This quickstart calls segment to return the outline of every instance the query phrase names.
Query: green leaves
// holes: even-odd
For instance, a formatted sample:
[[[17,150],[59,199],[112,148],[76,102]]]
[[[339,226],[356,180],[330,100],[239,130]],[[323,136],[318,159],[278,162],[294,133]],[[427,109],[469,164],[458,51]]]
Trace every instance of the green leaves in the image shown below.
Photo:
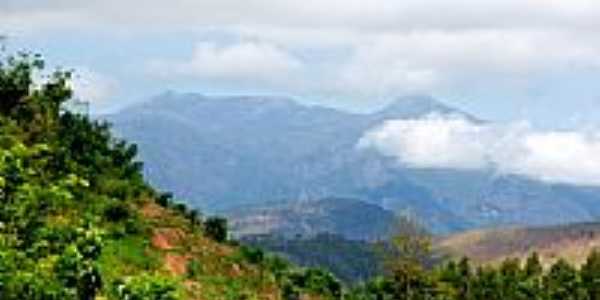
[[[97,262],[101,252],[102,246],[101,231],[92,227],[81,227],[76,230],[77,236],[76,240],[70,245],[65,250],[59,258],[54,268],[55,273],[64,286],[73,290],[81,300],[88,299],[94,299],[97,292],[102,286],[102,281]]]
[[[218,242],[223,242],[227,240],[228,231],[227,226],[227,220],[223,218],[219,217],[210,217],[205,220],[204,225],[204,231],[207,236],[212,239]]]
[[[138,276],[129,277],[114,284],[114,289],[113,293],[121,300],[177,300],[182,299],[182,294],[180,286],[172,278],[154,274],[154,275],[144,273]]]
[[[70,299],[93,300],[103,286],[98,263],[103,246],[103,231],[99,229],[101,220],[99,212],[116,196],[123,201],[130,200],[135,191],[145,187],[137,164],[132,161],[137,152],[135,148],[112,138],[107,125],[94,122],[85,117],[60,112],[60,106],[72,96],[68,82],[72,73],[67,71],[57,71],[47,76],[43,75],[44,62],[39,55],[20,54],[0,63],[0,299]],[[110,186],[101,188],[103,183],[111,181],[119,182],[119,187]]]

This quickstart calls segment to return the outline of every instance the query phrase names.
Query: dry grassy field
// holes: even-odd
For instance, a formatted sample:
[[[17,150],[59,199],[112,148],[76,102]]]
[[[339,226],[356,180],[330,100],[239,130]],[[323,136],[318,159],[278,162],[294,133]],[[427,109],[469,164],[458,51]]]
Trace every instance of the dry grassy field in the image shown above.
[[[584,262],[589,253],[593,250],[600,247],[600,223],[577,224],[546,227],[493,229],[469,231],[441,238],[435,241],[436,248],[449,254],[454,257],[467,256],[474,262],[478,264],[495,264],[507,258],[525,258],[533,252],[537,252],[540,256],[544,265],[548,266],[560,258],[564,258],[574,264],[579,265]]]

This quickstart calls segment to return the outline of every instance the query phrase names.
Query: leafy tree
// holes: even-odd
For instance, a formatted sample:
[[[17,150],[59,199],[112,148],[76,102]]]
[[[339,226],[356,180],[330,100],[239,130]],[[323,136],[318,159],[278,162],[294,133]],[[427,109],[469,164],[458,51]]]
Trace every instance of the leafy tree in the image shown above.
[[[482,267],[477,269],[476,273],[472,280],[470,298],[465,299],[478,299],[501,300],[505,299],[504,294],[502,277],[498,271],[494,269],[485,267],[486,268]],[[460,299],[460,297],[455,297],[452,299]]]
[[[581,271],[581,275],[582,283],[587,292],[587,296],[589,300],[600,300],[600,252],[594,250],[588,257],[586,263],[582,266]]]
[[[182,299],[182,293],[177,283],[173,279],[159,275],[151,275],[146,273],[140,274],[142,275],[127,278],[123,281],[119,281],[114,284],[115,288],[114,294],[121,300],[177,300]]]
[[[223,218],[219,217],[211,217],[206,219],[204,223],[204,231],[207,236],[212,239],[218,242],[223,242],[227,240],[228,231],[227,228],[227,220]]]
[[[543,268],[541,264],[539,256],[537,252],[534,252],[527,258],[524,269],[525,275],[528,278],[533,278],[537,277],[541,275],[543,271]]]
[[[75,243],[67,247],[59,259],[55,267],[55,271],[58,277],[67,288],[74,289],[79,300],[93,300],[102,286],[102,280],[98,268],[97,261],[101,252],[102,242],[99,231],[94,229],[85,229],[81,228],[78,230],[79,236]]]
[[[547,294],[548,299],[553,300],[559,300],[582,299],[577,270],[566,262],[564,259],[559,259],[550,269],[548,273],[544,277],[544,288]]]

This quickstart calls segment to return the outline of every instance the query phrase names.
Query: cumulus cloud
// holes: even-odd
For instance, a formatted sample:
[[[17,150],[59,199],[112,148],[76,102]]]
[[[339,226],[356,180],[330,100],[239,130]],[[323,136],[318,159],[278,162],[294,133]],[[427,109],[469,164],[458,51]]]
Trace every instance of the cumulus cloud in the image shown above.
[[[241,42],[223,45],[213,41],[204,41],[197,44],[185,62],[152,62],[153,70],[170,75],[182,75],[225,82],[252,82],[263,86],[280,88],[293,93],[318,94],[332,94],[346,97],[370,99],[377,98],[388,98],[399,94],[434,93],[465,88],[483,80],[491,86],[501,83],[513,84],[515,88],[523,88],[523,82],[535,86],[536,79],[552,74],[570,74],[600,69],[600,42],[595,36],[573,35],[563,31],[509,31],[494,29],[475,30],[451,32],[436,30],[426,31],[370,34],[344,34],[328,39],[326,31],[310,45],[301,45],[282,37],[282,33],[245,31],[239,35]],[[313,53],[326,53],[321,56],[299,56],[291,53],[301,52],[307,48]],[[243,41],[259,37],[258,41]]]
[[[82,101],[90,102],[92,104],[96,106],[101,106],[107,103],[110,97],[114,95],[114,91],[118,88],[117,82],[110,77],[94,71],[86,67],[80,67],[75,70],[74,76],[70,84],[74,94],[74,97]]]
[[[213,42],[202,42],[197,44],[190,59],[184,62],[154,62],[150,68],[154,71],[166,76],[177,75],[189,76],[209,80],[224,80],[254,82],[266,82],[279,81],[293,73],[301,70],[302,63],[282,48],[269,43],[250,41],[245,41],[224,46]]]
[[[369,94],[391,95],[406,92],[435,91],[448,87],[465,86],[470,85],[482,78],[487,78],[490,82],[526,78],[531,79],[552,73],[579,72],[600,67],[600,43],[596,38],[570,35],[564,32],[522,31],[508,31],[492,29],[459,32],[432,31],[407,33],[383,34],[371,39],[371,42],[356,46],[354,54],[341,69],[341,80],[357,90]]]
[[[534,129],[526,123],[517,123],[502,125],[475,123],[460,116],[443,116],[434,114],[420,119],[406,120],[390,120],[366,133],[359,142],[358,147],[364,149],[374,149],[386,156],[396,158],[401,165],[413,168],[487,169],[493,169],[502,174],[512,174],[521,175],[547,182],[600,186],[600,136],[597,132],[577,131],[542,131]]]

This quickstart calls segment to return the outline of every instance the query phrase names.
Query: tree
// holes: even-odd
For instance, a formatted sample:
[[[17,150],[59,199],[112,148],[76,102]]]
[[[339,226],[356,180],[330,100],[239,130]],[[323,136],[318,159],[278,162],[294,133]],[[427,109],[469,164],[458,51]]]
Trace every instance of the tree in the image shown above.
[[[505,299],[504,295],[502,277],[497,270],[492,268],[486,267],[481,267],[477,269],[477,270],[472,280],[470,294],[470,298],[463,298],[466,299],[475,299],[498,300],[503,300]],[[455,299],[463,299],[459,296],[455,297]]]
[[[73,290],[79,300],[93,300],[102,286],[102,281],[97,262],[101,253],[103,243],[100,230],[88,224],[85,226],[77,228],[75,240],[69,245],[65,249],[54,268],[55,273],[64,286]]]
[[[578,275],[576,269],[563,259],[559,259],[550,269],[548,273],[543,279],[545,291],[549,300],[575,300],[582,299],[582,292],[580,288]]]
[[[423,269],[428,263],[431,258],[432,251],[431,246],[431,237],[424,227],[413,221],[406,218],[397,219],[396,232],[389,241],[378,242],[376,246],[378,251],[382,257],[384,268],[389,274],[393,274],[397,269],[406,267],[413,268],[417,266]]]
[[[534,252],[527,258],[524,269],[525,275],[528,278],[533,278],[541,275],[543,271],[543,268],[541,264],[539,256],[537,252]]]
[[[205,220],[204,225],[204,231],[207,236],[212,239],[218,242],[223,242],[227,240],[228,232],[227,225],[227,221],[225,218],[217,217],[210,217]]]
[[[600,300],[600,252],[594,250],[588,257],[585,264],[581,268],[581,275],[582,283],[586,290],[587,294],[589,300]]]

